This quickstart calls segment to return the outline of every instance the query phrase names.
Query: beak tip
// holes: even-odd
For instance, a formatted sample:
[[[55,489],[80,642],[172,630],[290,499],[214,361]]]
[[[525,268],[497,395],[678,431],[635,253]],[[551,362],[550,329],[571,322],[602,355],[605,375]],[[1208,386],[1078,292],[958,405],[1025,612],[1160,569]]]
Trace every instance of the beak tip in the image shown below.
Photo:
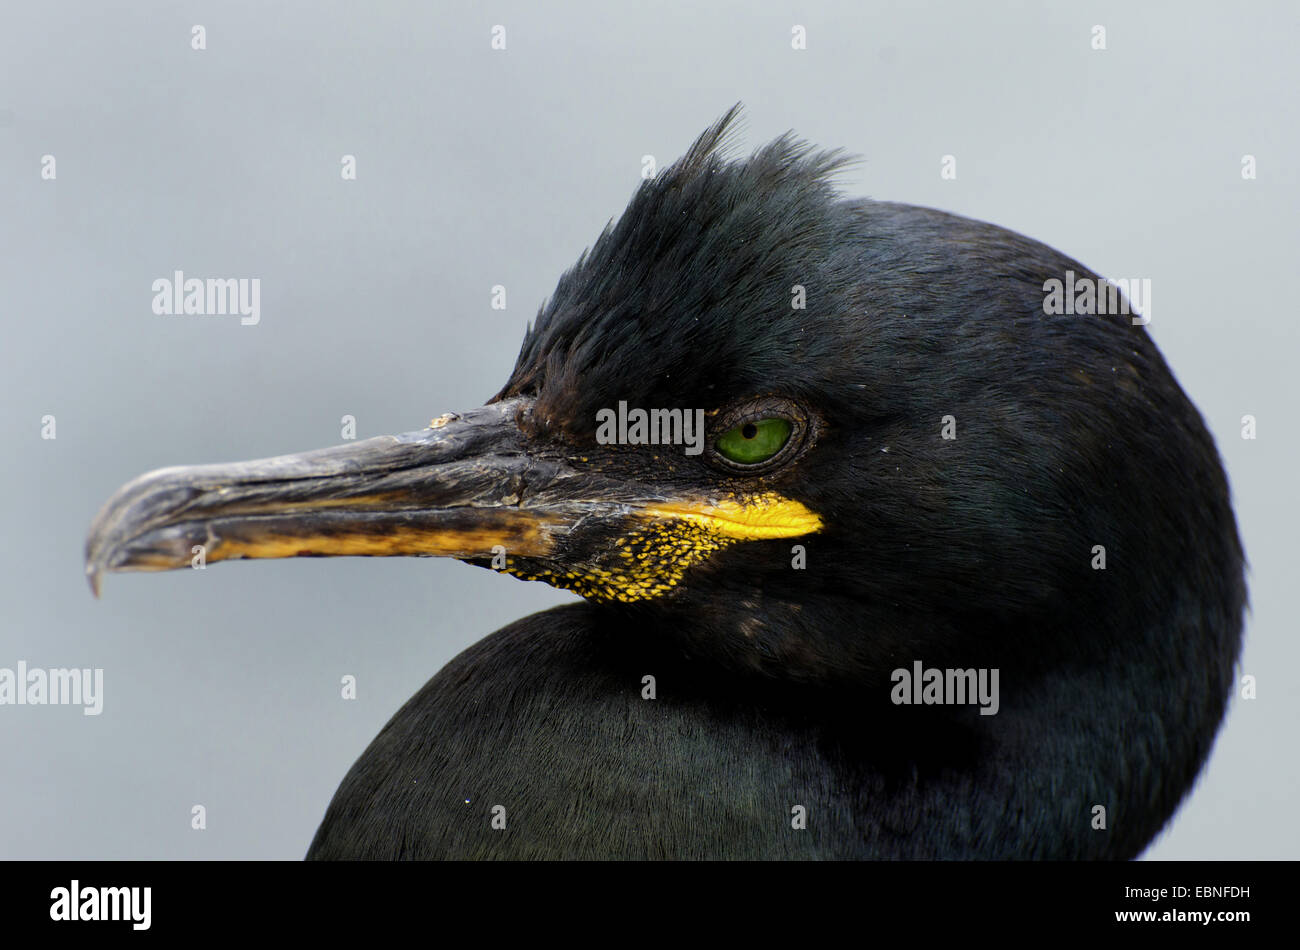
[[[85,571],[88,584],[92,594],[97,599],[99,599],[101,590],[101,572],[98,566],[93,564],[88,564]]]

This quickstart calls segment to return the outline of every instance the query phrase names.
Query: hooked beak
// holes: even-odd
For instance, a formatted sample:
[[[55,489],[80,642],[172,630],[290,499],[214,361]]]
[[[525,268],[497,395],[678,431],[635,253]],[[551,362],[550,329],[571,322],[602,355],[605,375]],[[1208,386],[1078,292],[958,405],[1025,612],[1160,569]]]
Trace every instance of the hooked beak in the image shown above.
[[[97,596],[102,572],[169,570],[232,559],[308,556],[446,556],[478,562],[500,556],[503,570],[573,588],[588,597],[630,599],[656,595],[677,583],[683,569],[734,541],[793,536],[819,530],[821,519],[798,503],[783,498],[675,497],[646,491],[643,486],[576,470],[564,455],[531,447],[518,422],[532,407],[527,397],[514,397],[459,415],[446,415],[424,430],[293,455],[230,464],[167,468],[145,474],[119,489],[95,518],[86,545],[86,575]],[[676,559],[651,576],[652,561],[632,570],[630,547],[617,549],[628,538],[639,538]],[[682,537],[695,538],[683,549]]]
[[[427,429],[299,454],[237,463],[160,469],[131,481],[113,496],[93,522],[86,546],[86,574],[97,595],[101,572],[167,570],[230,559],[337,555],[486,557],[497,544],[520,556],[545,557],[554,548],[556,531],[563,531],[581,512],[562,502],[530,510],[523,502],[577,475],[563,461],[538,459],[527,455],[515,417],[520,399],[490,405],[461,416],[444,416]]]

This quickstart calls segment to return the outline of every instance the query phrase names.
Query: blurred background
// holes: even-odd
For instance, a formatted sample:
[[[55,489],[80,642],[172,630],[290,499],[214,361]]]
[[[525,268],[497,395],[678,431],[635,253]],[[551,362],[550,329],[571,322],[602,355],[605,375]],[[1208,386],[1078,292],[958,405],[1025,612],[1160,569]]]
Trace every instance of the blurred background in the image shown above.
[[[989,10],[962,3],[628,4],[45,2],[6,0],[0,13],[0,429],[4,545],[0,547],[0,667],[103,667],[103,715],[57,706],[0,706],[0,858],[300,858],[343,774],[397,708],[458,651],[509,621],[574,597],[454,562],[399,559],[318,559],[221,564],[204,571],[109,576],[96,602],[81,573],[84,536],[97,509],[123,482],[153,467],[254,458],[339,443],[349,414],[359,438],[418,429],[439,413],[481,405],[505,381],[527,324],[562,272],[627,203],[649,154],[663,167],[736,100],[745,102],[743,153],[790,129],[824,147],[844,147],[864,160],[841,178],[847,193],[933,206],[1010,227],[1059,248],[1105,276],[1151,278],[1150,331],[1215,434],[1227,466],[1252,574],[1244,672],[1258,677],[1258,699],[1235,700],[1206,772],[1147,858],[1300,858],[1296,604],[1296,320],[1298,7],[1293,3],[1000,4]],[[151,284],[179,269],[188,276],[260,278],[261,322],[245,327],[237,316],[156,316]],[[357,700],[340,700],[340,677],[357,676]],[[207,808],[207,830],[191,830],[192,805]],[[1258,438],[1240,437],[1244,414],[1257,417]],[[955,156],[956,180],[940,178],[943,156]],[[491,308],[493,286],[506,287],[506,310]],[[44,416],[56,417],[56,439],[41,438]],[[1242,178],[1244,155],[1255,156],[1257,178]],[[355,181],[342,177],[344,156],[355,156]],[[491,48],[495,25],[504,26],[505,50]],[[796,25],[806,30],[806,49],[791,48]]]

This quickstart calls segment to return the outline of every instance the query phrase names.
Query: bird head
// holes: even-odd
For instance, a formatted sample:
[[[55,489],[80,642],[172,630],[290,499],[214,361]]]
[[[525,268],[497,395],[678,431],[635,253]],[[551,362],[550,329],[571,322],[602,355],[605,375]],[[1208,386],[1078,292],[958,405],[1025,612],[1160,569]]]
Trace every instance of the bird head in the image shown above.
[[[978,666],[1030,655],[1045,664],[1115,648],[1174,592],[1226,583],[1241,559],[1221,468],[1207,432],[1145,332],[1125,315],[1052,317],[1043,308],[1045,281],[1090,270],[1038,242],[990,225],[920,208],[841,197],[833,181],[846,160],[785,135],[741,161],[726,158],[734,108],[699,138],[681,160],[640,185],[626,210],[563,277],[528,332],[510,380],[485,407],[439,417],[420,431],[268,460],[159,470],[123,486],[96,518],[87,545],[87,572],[161,570],[239,558],[346,555],[447,556],[571,590],[626,619],[627,629],[668,630],[684,650],[748,671],[795,680],[876,679],[906,656]]]

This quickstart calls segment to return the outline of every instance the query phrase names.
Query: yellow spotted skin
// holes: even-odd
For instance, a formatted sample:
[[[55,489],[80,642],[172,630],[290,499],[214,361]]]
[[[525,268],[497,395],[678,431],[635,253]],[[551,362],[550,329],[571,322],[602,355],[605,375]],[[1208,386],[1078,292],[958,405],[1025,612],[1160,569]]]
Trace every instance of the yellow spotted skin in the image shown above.
[[[615,540],[615,557],[609,565],[583,564],[563,572],[544,570],[527,570],[512,564],[508,557],[503,571],[526,580],[539,580],[560,588],[571,590],[588,599],[601,602],[633,602],[653,598],[668,592],[680,582],[687,569],[703,561],[722,548],[738,543],[738,539],[716,535],[704,527],[684,521],[665,521]]]
[[[638,513],[628,534],[618,538],[594,561],[568,565],[562,570],[551,570],[533,558],[522,562],[508,557],[502,571],[525,580],[536,580],[570,590],[592,601],[630,603],[662,596],[679,584],[687,571],[726,547],[749,540],[791,537],[817,532],[823,526],[820,518],[800,503],[774,494],[706,503],[679,503],[646,507]]]

